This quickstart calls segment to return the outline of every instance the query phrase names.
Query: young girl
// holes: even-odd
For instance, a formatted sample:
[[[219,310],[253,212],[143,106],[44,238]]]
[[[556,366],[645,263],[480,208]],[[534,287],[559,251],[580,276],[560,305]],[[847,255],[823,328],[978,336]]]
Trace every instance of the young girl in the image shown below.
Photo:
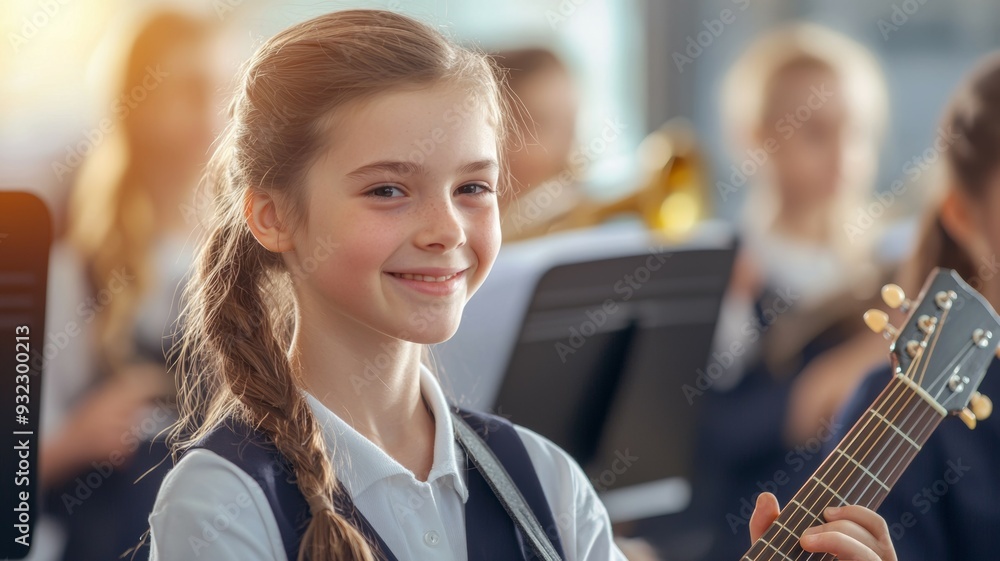
[[[995,53],[958,89],[941,126],[945,134],[941,138],[948,175],[945,195],[931,209],[915,253],[902,271],[899,281],[911,298],[915,297],[934,266],[955,269],[971,286],[979,291],[995,309],[1000,309],[1000,271],[996,265],[1000,247],[1000,223],[996,220],[1000,209],[1000,53]],[[994,529],[1000,526],[1000,511],[995,502],[1000,493],[1000,416],[992,415],[971,431],[956,419],[946,419],[933,434],[880,507],[905,558],[947,560],[994,558],[999,543]],[[859,417],[890,379],[890,367],[886,365],[866,377],[844,415],[844,430]],[[994,360],[979,389],[995,399],[1000,395],[1000,360]]]
[[[186,452],[164,481],[151,517],[152,559],[527,559],[623,559],[613,542],[606,512],[578,465],[546,439],[494,416],[452,411],[431,371],[421,364],[425,345],[444,341],[456,331],[464,305],[484,280],[497,254],[500,238],[497,191],[501,189],[505,118],[500,87],[485,57],[450,44],[434,29],[393,13],[362,10],[325,15],[289,28],[265,44],[249,62],[231,109],[232,120],[215,155],[212,178],[220,208],[197,261],[179,373],[182,386],[177,448]],[[885,527],[872,512],[848,507],[805,544],[850,559],[894,559]],[[758,524],[775,514],[763,508]]]

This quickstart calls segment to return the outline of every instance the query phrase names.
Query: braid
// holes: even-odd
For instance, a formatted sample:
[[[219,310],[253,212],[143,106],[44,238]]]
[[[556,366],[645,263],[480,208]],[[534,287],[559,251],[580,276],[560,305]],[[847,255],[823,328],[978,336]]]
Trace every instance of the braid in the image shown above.
[[[212,232],[198,259],[196,289],[190,296],[189,312],[198,323],[200,340],[187,346],[184,359],[204,362],[217,377],[215,386],[228,390],[215,393],[209,416],[217,421],[230,415],[242,418],[265,432],[292,467],[298,488],[310,503],[311,517],[299,548],[299,561],[322,561],[339,559],[376,560],[376,555],[372,547],[357,529],[334,509],[333,498],[338,486],[330,456],[320,428],[305,399],[295,385],[291,367],[275,327],[276,320],[265,305],[270,267],[276,258],[258,244],[245,224],[231,223]],[[199,387],[198,381],[204,378],[185,376],[182,381],[186,417],[196,416],[197,396],[206,396],[205,387]],[[191,444],[216,423],[207,423],[181,444]]]

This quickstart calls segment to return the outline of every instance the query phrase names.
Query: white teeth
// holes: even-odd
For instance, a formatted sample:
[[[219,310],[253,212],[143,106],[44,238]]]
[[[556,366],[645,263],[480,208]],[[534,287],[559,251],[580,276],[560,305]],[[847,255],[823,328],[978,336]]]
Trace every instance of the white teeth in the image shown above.
[[[392,273],[394,276],[409,280],[416,280],[426,282],[443,282],[456,276],[458,273],[446,276],[434,277],[425,275],[404,273]]]

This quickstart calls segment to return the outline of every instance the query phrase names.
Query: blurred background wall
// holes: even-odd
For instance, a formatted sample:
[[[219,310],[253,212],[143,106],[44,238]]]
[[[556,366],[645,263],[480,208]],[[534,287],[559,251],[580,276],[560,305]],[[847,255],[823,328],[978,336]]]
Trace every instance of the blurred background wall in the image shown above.
[[[833,4],[801,0],[706,0],[695,3],[678,0],[514,0],[502,3],[483,0],[376,0],[360,1],[206,0],[147,1],[101,0],[13,0],[6,2],[0,21],[4,44],[0,52],[0,147],[0,182],[6,187],[19,186],[41,191],[57,202],[69,185],[69,175],[52,168],[60,161],[70,168],[95,135],[92,130],[102,116],[114,113],[103,101],[103,65],[109,53],[101,52],[131,13],[166,4],[208,13],[224,26],[226,39],[218,57],[219,70],[233,69],[264,38],[291,23],[322,12],[351,7],[379,7],[397,10],[437,23],[455,37],[491,50],[523,45],[544,45],[563,56],[576,74],[582,95],[578,134],[582,144],[599,135],[607,118],[624,122],[623,135],[600,153],[589,153],[589,185],[598,192],[628,190],[632,184],[635,149],[642,137],[672,116],[685,116],[693,121],[714,170],[723,174],[733,160],[723,140],[718,94],[724,71],[752,38],[786,19],[811,19],[843,32],[871,48],[885,68],[892,102],[878,183],[882,187],[901,175],[905,163],[928,147],[948,92],[979,55],[1000,45],[1000,5],[982,0],[869,2],[850,0]],[[740,201],[731,196],[717,205],[720,216],[735,217]],[[912,205],[897,205],[893,212],[905,216],[920,197],[911,197]],[[712,27],[726,9],[732,11],[732,22]],[[699,42],[705,46],[690,51],[689,39]],[[691,59],[679,63],[678,54]]]

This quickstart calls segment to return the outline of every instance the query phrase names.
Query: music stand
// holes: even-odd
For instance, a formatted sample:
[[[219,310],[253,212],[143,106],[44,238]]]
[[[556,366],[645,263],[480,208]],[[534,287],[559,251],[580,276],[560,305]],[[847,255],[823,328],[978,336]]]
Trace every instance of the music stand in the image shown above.
[[[724,290],[728,283],[735,251],[731,236],[722,242],[694,243],[643,254],[556,265],[545,273],[537,283],[492,410],[551,439],[575,458],[595,485],[614,522],[682,511],[689,501],[697,401],[691,405],[681,389],[707,363]]]

